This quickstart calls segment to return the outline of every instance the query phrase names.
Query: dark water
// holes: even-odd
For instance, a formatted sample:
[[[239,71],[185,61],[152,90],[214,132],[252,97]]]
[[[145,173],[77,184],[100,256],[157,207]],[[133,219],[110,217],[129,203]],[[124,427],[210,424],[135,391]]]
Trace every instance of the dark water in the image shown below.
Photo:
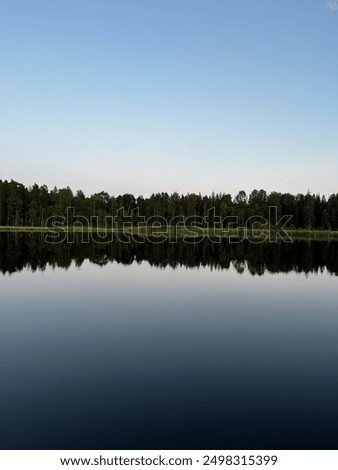
[[[6,449],[246,449],[338,449],[338,244],[321,242],[266,245],[213,243],[209,241],[195,245],[164,243],[160,245],[111,243],[106,245],[73,243],[55,245],[45,244],[41,236],[3,234],[0,238],[0,317],[1,321],[0,364],[0,447]]]

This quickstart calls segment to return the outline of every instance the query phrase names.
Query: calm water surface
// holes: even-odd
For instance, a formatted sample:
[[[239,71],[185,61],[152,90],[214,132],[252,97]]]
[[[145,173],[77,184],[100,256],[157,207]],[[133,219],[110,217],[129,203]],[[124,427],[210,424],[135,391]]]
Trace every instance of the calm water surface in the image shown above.
[[[286,246],[214,245],[208,242],[193,246],[173,245],[79,244],[48,246],[42,242],[41,237],[2,235],[0,264],[1,326],[0,359],[0,447],[6,449],[231,449],[338,448],[338,244],[301,242]]]

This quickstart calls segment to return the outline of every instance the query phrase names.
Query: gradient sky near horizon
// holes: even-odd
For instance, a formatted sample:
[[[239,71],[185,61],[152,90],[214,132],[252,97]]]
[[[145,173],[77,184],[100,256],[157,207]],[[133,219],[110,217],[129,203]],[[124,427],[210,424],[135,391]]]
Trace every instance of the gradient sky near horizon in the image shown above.
[[[306,192],[329,194],[338,192],[338,8],[328,8],[328,2],[319,0],[72,0],[0,0],[0,179],[13,179],[30,186],[34,183],[84,190],[87,195],[104,190],[112,194],[128,193],[149,195],[153,192],[223,192],[235,194],[242,189],[250,193],[253,188],[295,193]]]

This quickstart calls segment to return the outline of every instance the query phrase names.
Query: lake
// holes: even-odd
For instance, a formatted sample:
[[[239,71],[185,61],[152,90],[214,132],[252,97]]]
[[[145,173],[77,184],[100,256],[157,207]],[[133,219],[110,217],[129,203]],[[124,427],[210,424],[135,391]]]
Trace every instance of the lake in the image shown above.
[[[75,238],[72,243],[47,244],[43,234],[4,234],[0,235],[0,302],[1,328],[0,357],[0,448],[5,449],[337,449],[338,439],[338,243],[301,241],[292,243],[260,244],[203,241],[199,243],[121,243],[116,240],[109,243],[83,243]]]

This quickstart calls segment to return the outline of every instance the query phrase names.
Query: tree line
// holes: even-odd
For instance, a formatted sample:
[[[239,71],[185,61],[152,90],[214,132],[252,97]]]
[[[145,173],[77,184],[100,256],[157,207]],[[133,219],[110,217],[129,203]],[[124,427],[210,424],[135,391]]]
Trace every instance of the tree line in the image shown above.
[[[74,208],[70,216],[75,219],[67,220],[70,225],[76,221],[75,216],[83,216],[87,218],[93,218],[100,227],[113,222],[111,217],[115,217],[115,222],[122,223],[124,217],[128,217],[136,224],[141,216],[147,219],[151,218],[152,224],[158,217],[159,223],[163,220],[170,221],[174,224],[179,223],[181,218],[187,219],[202,218],[212,227],[216,217],[237,217],[240,224],[251,218],[256,216],[268,218],[269,212],[269,207],[277,207],[278,217],[292,215],[290,228],[338,230],[338,193],[327,197],[312,193],[294,195],[289,193],[272,192],[268,193],[262,189],[253,191],[249,194],[242,190],[234,197],[227,193],[213,193],[209,196],[193,193],[184,195],[176,192],[169,194],[167,192],[155,193],[149,197],[135,196],[131,194],[113,196],[104,191],[87,196],[80,189],[75,193],[68,187],[59,189],[55,187],[50,191],[46,185],[40,186],[36,184],[27,187],[20,183],[15,181],[0,180],[0,226],[21,226],[36,227],[48,225],[51,217],[59,216],[64,218],[67,214],[67,208]]]

